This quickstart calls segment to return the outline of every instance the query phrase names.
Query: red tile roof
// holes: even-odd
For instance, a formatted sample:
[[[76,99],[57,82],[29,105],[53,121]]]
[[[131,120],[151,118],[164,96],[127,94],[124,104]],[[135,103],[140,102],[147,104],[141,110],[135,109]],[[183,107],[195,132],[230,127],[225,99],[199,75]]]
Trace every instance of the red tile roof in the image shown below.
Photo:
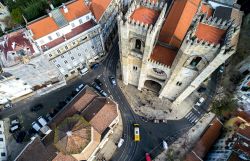
[[[244,111],[239,111],[237,112],[237,116],[238,116],[242,118],[248,122],[250,122],[250,112]]]
[[[211,17],[212,16],[214,11],[212,7],[208,4],[204,3],[202,3],[201,8],[201,12],[208,15],[208,17]]]
[[[69,12],[65,13],[62,7],[60,10],[61,12],[66,19],[68,22],[69,20],[69,22],[81,17],[85,15],[90,12],[89,8],[86,6],[83,0],[77,0],[75,1],[74,1],[66,5],[66,6],[68,10],[68,11]]]
[[[171,9],[166,19],[159,36],[159,40],[162,42],[167,43],[176,47],[179,48],[181,44],[182,40],[183,40],[190,25],[194,16],[198,9],[199,4],[201,0],[175,0]]]
[[[221,132],[222,126],[221,122],[216,118],[211,122],[211,123],[207,130],[206,131],[202,136],[198,142],[196,144],[192,151],[189,153],[188,153],[186,157],[187,159],[191,157],[190,155],[194,155],[190,153],[195,153],[195,154],[197,157],[198,158],[204,158],[211,147],[219,136]],[[187,161],[186,159],[185,161]]]
[[[28,25],[27,28],[31,30],[33,34],[33,39],[35,39],[35,40],[47,35],[53,32],[58,30],[59,28],[56,23],[52,17],[47,16],[47,17],[40,19]]]
[[[90,9],[94,15],[97,21],[99,21],[102,16],[103,15],[105,11],[108,7],[112,0],[92,0],[91,4],[90,5]]]
[[[29,51],[29,52],[25,54],[33,54],[34,52],[33,46],[32,45],[28,39],[24,37],[24,30],[18,30],[18,31],[10,33],[6,35],[5,34],[6,41],[4,45],[0,45],[0,49],[5,55],[6,61],[7,59],[7,53],[13,51],[17,51],[21,50],[21,49],[25,51]],[[15,43],[15,45],[14,49],[12,48],[12,44]]]
[[[113,101],[107,98],[99,97],[97,97],[92,101],[82,113],[82,115],[86,120],[90,122],[91,126],[99,133],[102,134],[105,130],[114,120],[118,115],[117,106]]]
[[[243,136],[248,139],[250,140],[250,126],[248,125],[242,125],[238,128],[237,133],[240,134],[242,136]]]
[[[199,40],[204,40],[210,43],[218,44],[219,43],[222,41],[226,32],[226,30],[223,30],[213,26],[208,25],[201,23],[199,23],[196,31],[196,34],[195,34]]]
[[[237,151],[239,150],[245,154],[249,156],[250,156],[250,146],[249,148],[250,144],[250,141],[247,140],[243,138],[241,138],[237,140],[233,147],[234,150]]]
[[[155,10],[148,8],[144,7],[140,7],[136,9],[135,10],[131,16],[130,18],[140,22],[144,22],[142,23],[150,25],[155,23],[158,18],[159,14],[159,12]]]
[[[174,60],[177,53],[178,52],[172,49],[167,48],[160,45],[156,45],[150,58],[151,59],[162,64],[169,66],[171,66]]]
[[[41,46],[41,49],[42,47],[43,51],[46,51],[48,49],[52,48],[71,38],[78,35],[79,34],[91,28],[97,24],[93,23],[95,22],[91,20],[72,29],[71,32],[70,32],[63,36],[65,37],[60,37],[48,43]],[[66,37],[66,40],[65,39]]]
[[[47,16],[47,17],[39,19],[29,24],[27,27],[29,29],[33,32],[33,37],[34,39],[38,39],[51,33],[56,31],[60,28],[56,23],[52,17]],[[60,9],[61,13],[62,13],[66,20],[70,22],[71,21],[80,17],[86,14],[90,11],[83,1],[81,0],[76,0],[66,5],[68,9],[68,13],[65,13],[61,7]]]
[[[59,152],[57,155],[52,161],[77,161],[75,158],[70,155],[64,155],[63,153]]]

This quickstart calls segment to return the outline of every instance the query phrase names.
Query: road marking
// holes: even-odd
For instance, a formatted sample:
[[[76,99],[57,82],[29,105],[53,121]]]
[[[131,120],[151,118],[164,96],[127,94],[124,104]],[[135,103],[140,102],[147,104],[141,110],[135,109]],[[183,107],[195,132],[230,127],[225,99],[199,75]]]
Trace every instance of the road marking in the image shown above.
[[[185,118],[186,118],[191,114],[191,110],[188,114],[186,114]]]
[[[189,116],[188,115],[187,119],[191,118],[194,114],[191,112]]]

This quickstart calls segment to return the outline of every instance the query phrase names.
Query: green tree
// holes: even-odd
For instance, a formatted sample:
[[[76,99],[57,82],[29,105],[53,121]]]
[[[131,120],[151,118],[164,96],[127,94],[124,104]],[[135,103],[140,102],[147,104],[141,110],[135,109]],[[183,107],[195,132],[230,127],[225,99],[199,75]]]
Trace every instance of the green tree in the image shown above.
[[[21,24],[25,21],[24,20],[22,16],[22,10],[20,8],[16,8],[12,10],[11,13],[12,20],[17,24]]]
[[[214,101],[212,105],[211,110],[212,112],[219,116],[223,116],[227,113],[233,112],[236,108],[236,102],[229,97],[219,101]]]

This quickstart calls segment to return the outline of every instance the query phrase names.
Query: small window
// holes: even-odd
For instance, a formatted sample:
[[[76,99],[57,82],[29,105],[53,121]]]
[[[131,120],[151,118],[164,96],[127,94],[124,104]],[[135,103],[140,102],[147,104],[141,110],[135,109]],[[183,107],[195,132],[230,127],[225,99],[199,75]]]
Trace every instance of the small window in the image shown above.
[[[64,58],[64,55],[61,55],[61,58]]]
[[[52,54],[49,54],[49,57],[52,57]]]
[[[136,71],[137,71],[137,66],[133,66],[133,70]]]
[[[74,57],[71,57],[71,60],[74,60]]]
[[[192,67],[196,67],[198,64],[202,59],[201,57],[195,57],[190,63],[190,64]]]
[[[60,33],[58,32],[56,32],[57,37],[60,37]]]
[[[82,19],[79,19],[79,23],[82,24],[83,23]]]
[[[58,48],[57,52],[60,54],[61,52]]]
[[[87,14],[86,19],[89,20],[89,16]]]
[[[68,47],[66,46],[65,45],[65,49],[68,50]]]
[[[57,67],[60,68],[61,67],[60,64],[57,64]]]
[[[2,131],[0,131],[0,134],[2,134]]]
[[[183,83],[178,81],[176,84],[177,86],[181,86],[182,84]]]
[[[71,71],[71,74],[74,74],[75,72],[76,71]]]
[[[7,153],[3,152],[1,154],[2,158],[4,156],[6,156],[6,154]]]
[[[75,45],[75,41],[74,42],[73,40],[72,45]]]
[[[68,63],[65,59],[64,63],[67,64]]]
[[[68,75],[68,74],[66,74],[65,76],[67,79]]]
[[[55,60],[54,58],[53,63],[56,63],[56,59]]]
[[[72,22],[71,25],[74,29],[75,25],[74,22],[73,24]]]
[[[3,138],[0,138],[0,141],[3,141]]]
[[[50,37],[49,35],[48,38],[51,42],[52,38],[51,35]]]
[[[92,45],[92,49],[95,49],[94,45],[93,47]]]
[[[136,49],[140,50],[141,48],[141,40],[137,39],[136,38],[135,49]]]

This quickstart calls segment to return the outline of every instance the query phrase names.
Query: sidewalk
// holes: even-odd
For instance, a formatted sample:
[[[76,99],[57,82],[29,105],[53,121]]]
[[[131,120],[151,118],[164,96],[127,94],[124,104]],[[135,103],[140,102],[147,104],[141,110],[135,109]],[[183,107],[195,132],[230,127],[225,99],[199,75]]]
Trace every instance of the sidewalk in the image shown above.
[[[184,134],[169,147],[169,149],[164,151],[153,160],[156,161],[160,161],[169,159],[170,160],[172,159],[176,161],[181,161],[185,155],[193,146],[203,133],[206,129],[208,124],[214,119],[215,115],[216,114],[210,113],[206,114],[205,114],[196,125],[191,128],[188,132]]]
[[[121,115],[119,115],[119,121],[115,128],[114,129],[113,133],[110,134],[109,139],[106,143],[105,146],[96,153],[96,160],[110,160],[112,157],[117,148],[117,144],[119,140],[122,136],[123,130],[123,125]]]

